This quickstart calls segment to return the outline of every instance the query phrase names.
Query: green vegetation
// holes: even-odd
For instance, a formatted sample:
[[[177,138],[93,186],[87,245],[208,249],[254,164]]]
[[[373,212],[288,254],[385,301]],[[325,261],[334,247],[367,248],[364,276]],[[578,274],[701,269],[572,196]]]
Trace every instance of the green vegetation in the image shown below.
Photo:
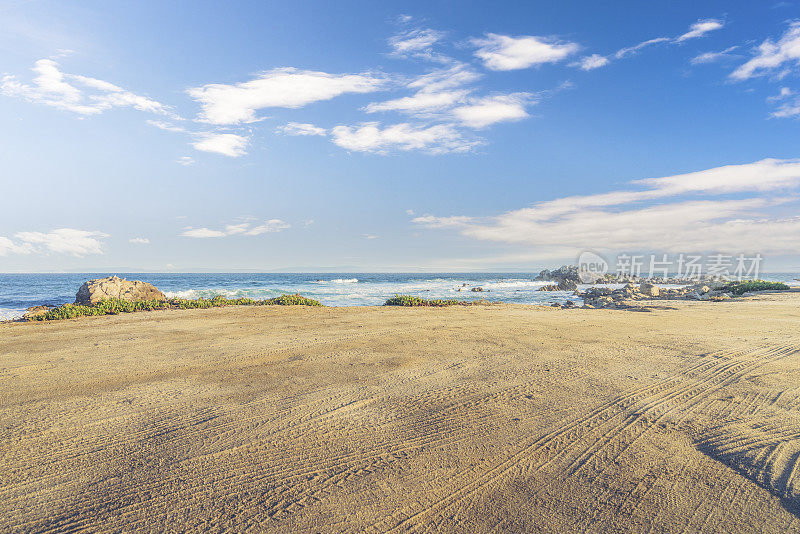
[[[463,305],[470,304],[469,302],[459,301],[455,299],[438,299],[430,300],[408,295],[396,295],[388,300],[383,304],[386,306],[395,306],[418,307],[424,306],[433,307],[440,307],[456,305]]]
[[[748,280],[744,281],[732,282],[725,287],[726,290],[736,295],[741,295],[746,292],[776,290],[786,290],[790,289],[788,285],[778,282],[772,282],[761,280]]]
[[[282,295],[271,299],[257,300],[247,298],[227,299],[221,296],[217,296],[211,299],[181,299],[175,298],[164,301],[156,300],[127,301],[120,299],[109,299],[90,306],[68,304],[52,309],[45,313],[31,318],[34,320],[43,321],[65,319],[87,316],[108,315],[167,309],[203,309],[230,306],[297,305],[314,306],[323,306],[319,301],[297,295]]]

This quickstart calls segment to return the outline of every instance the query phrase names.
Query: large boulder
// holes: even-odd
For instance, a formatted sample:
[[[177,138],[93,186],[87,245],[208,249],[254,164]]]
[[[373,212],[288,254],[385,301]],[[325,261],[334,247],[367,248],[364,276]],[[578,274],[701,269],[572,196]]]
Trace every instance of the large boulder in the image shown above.
[[[639,287],[640,292],[647,296],[654,297],[658,297],[660,293],[660,288],[653,284],[648,282],[644,282]]]
[[[106,278],[90,280],[84,283],[77,292],[75,304],[84,305],[93,305],[105,299],[117,298],[128,301],[149,300],[166,300],[166,296],[151,284],[143,281],[130,281],[115,276]]]

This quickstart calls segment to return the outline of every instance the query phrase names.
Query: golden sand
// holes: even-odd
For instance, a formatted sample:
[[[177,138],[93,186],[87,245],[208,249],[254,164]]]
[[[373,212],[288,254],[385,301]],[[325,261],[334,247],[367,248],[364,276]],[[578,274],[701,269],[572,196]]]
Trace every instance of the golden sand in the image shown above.
[[[223,530],[400,532],[405,530],[484,531],[783,531],[800,529],[800,293],[766,295],[737,302],[653,302],[674,308],[640,312],[497,305],[433,309],[258,307],[153,312],[52,322],[0,324],[0,531],[54,531]]]

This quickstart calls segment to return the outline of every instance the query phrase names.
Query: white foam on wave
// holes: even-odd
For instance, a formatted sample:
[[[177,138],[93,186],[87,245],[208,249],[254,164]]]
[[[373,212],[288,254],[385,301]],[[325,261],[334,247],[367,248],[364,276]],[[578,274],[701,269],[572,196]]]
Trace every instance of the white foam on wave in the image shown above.
[[[509,279],[507,280],[490,281],[483,284],[477,284],[485,288],[510,289],[537,289],[546,285],[554,283],[553,282],[539,281],[535,281],[528,279]]]
[[[165,295],[169,298],[192,299],[200,299],[198,298],[210,299],[216,296],[221,296],[228,299],[246,298],[261,299],[275,297],[285,292],[265,289],[239,288],[232,289],[216,288],[204,288],[202,289],[194,289],[175,291],[164,291]]]
[[[166,292],[167,296],[188,299],[204,298],[209,299],[219,295],[232,299],[243,297],[257,299],[271,298],[286,293],[296,293],[315,299],[328,306],[366,306],[381,305],[389,298],[396,294],[408,294],[430,299],[445,298],[455,298],[467,300],[477,300],[482,299],[524,303],[547,303],[569,299],[576,300],[572,292],[538,292],[539,288],[552,282],[534,281],[528,278],[458,279],[437,277],[428,279],[384,280],[361,282],[356,278],[317,279],[258,288],[248,287],[208,287]],[[484,291],[476,292],[470,291],[475,287],[482,287]]]

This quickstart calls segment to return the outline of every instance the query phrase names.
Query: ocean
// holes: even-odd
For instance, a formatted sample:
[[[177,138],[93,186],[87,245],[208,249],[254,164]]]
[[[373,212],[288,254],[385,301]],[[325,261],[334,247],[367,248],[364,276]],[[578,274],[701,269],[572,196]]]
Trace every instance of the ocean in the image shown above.
[[[382,273],[76,273],[42,274],[0,274],[0,321],[20,317],[28,307],[36,305],[59,305],[74,301],[77,290],[86,280],[115,275],[132,280],[142,280],[153,284],[170,297],[192,298],[211,298],[217,294],[229,298],[246,297],[260,299],[295,293],[318,300],[326,306],[363,306],[380,305],[395,294],[408,294],[425,298],[456,298],[464,300],[486,300],[528,304],[550,304],[570,300],[577,301],[572,292],[541,292],[536,290],[547,283],[532,281],[539,270],[529,274],[519,273]],[[800,275],[792,273],[772,273],[762,275],[763,279],[791,282]],[[482,292],[470,291],[475,287],[484,288]]]

